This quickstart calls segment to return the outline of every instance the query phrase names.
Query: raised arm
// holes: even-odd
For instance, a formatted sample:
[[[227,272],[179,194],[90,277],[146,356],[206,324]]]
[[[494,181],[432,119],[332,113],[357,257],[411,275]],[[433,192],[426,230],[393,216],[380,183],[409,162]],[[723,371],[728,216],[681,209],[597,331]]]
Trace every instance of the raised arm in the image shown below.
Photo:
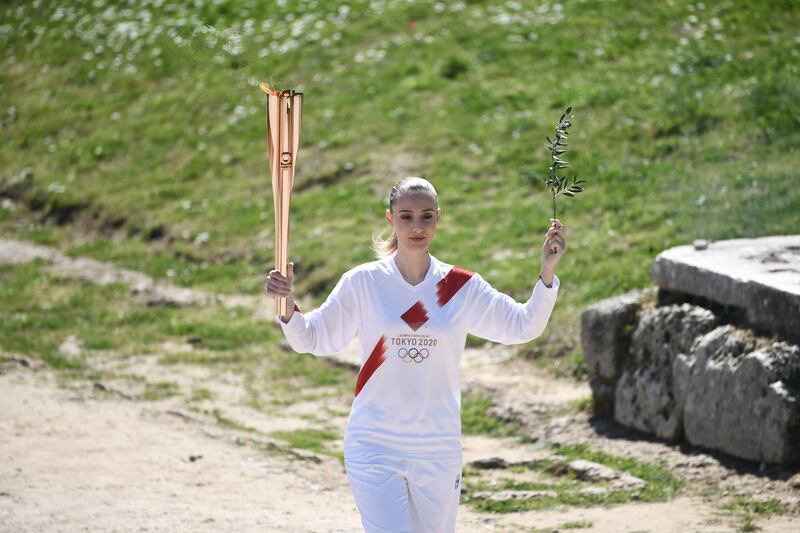
[[[511,296],[498,291],[482,278],[479,274],[475,273],[470,281],[471,285],[468,300],[468,333],[496,342],[507,344],[518,344],[528,342],[540,336],[546,327],[555,304],[560,283],[558,277],[554,275],[551,289],[538,279],[527,302],[523,304],[515,301]]]
[[[291,347],[299,353],[310,353],[316,356],[332,355],[343,349],[352,339],[358,331],[360,314],[358,308],[358,300],[351,271],[342,276],[326,300],[320,307],[304,314],[296,308],[289,317],[288,322],[284,322],[278,315],[274,319],[279,323]]]

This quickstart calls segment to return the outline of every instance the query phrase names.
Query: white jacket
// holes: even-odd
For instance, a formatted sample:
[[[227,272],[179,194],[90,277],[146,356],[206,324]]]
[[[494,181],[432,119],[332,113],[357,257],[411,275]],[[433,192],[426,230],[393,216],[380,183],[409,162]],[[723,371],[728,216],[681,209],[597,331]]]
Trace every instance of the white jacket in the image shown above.
[[[380,451],[411,458],[450,459],[461,457],[461,436],[459,368],[467,333],[503,344],[520,344],[536,338],[544,331],[556,301],[560,281],[555,275],[552,289],[538,279],[525,305],[496,290],[478,274],[440,261],[431,255],[430,267],[423,281],[411,286],[398,270],[394,255],[357,266],[344,274],[326,300],[318,309],[305,313],[295,311],[287,324],[275,316],[294,351],[321,356],[335,354],[344,348],[357,333],[361,339],[361,369],[358,376],[344,443],[345,457],[360,452]]]

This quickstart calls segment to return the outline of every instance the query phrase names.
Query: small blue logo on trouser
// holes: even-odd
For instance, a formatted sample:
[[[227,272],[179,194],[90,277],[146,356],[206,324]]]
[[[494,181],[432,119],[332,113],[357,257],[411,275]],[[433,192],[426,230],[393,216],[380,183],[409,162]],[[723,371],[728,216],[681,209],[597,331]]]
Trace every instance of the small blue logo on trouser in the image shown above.
[[[455,480],[454,489],[456,489],[459,487],[460,477],[460,473],[456,478]]]

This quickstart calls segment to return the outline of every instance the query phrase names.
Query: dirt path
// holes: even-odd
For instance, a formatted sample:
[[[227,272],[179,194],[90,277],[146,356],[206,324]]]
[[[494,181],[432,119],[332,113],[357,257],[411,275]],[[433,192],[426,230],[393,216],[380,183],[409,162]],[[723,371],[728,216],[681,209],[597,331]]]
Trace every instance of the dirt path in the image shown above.
[[[106,355],[87,358],[89,366],[109,377],[102,382],[69,381],[32,359],[0,357],[0,531],[361,531],[360,523],[341,463],[333,457],[295,449],[268,436],[271,431],[318,427],[313,415],[327,402],[346,412],[351,398],[312,400],[265,413],[243,403],[244,378],[233,372],[222,373],[197,365],[159,365],[158,357],[180,347],[165,345],[160,353],[121,358]],[[575,411],[573,403],[589,394],[587,385],[554,379],[529,362],[514,359],[509,348],[498,346],[491,349],[466,350],[462,370],[464,390],[484,390],[495,400],[498,414],[521,421],[537,442],[521,444],[513,440],[468,435],[464,439],[465,463],[497,456],[511,462],[551,456],[546,443],[582,443],[615,455],[643,460],[665,459],[671,470],[689,482],[686,491],[671,501],[508,513],[482,513],[463,503],[459,511],[458,532],[563,530],[564,523],[584,523],[580,531],[719,532],[738,531],[742,518],[720,506],[733,497],[775,498],[798,509],[799,492],[788,479],[792,473],[774,468],[761,474],[757,466],[654,441]],[[799,515],[776,515],[754,518],[762,532],[800,531]],[[179,394],[156,401],[142,400],[143,383],[162,381],[167,371]],[[197,386],[214,392],[202,407],[220,414],[220,419],[188,410],[186,400]],[[326,417],[326,425],[342,435],[347,416]],[[3,246],[0,240],[0,261],[11,254]],[[494,470],[485,475],[500,477],[508,473]],[[16,255],[24,243],[14,243]]]
[[[48,369],[32,361],[30,369],[6,360],[0,369],[0,523],[4,531],[360,531],[358,516],[347,485],[346,473],[337,459],[292,449],[184,412],[170,401],[148,402],[127,400],[85,384],[63,383]],[[590,521],[589,531],[712,532],[737,531],[731,515],[696,496],[683,496],[665,503],[636,503],[613,506],[502,514],[480,513],[463,504],[460,509],[458,532],[496,531],[553,531],[568,522]],[[539,445],[486,437],[464,437],[464,463],[498,456],[510,462],[542,457],[549,454]],[[263,413],[239,409],[237,421],[266,430],[287,426],[287,420],[263,421]],[[766,531],[790,531],[799,523],[790,517],[775,517],[758,523]],[[230,414],[232,405],[222,400],[218,407]],[[170,366],[172,377],[181,370]]]
[[[0,518],[1,531],[314,531],[361,531],[359,518],[348,488],[345,471],[337,459],[303,452],[297,456],[279,446],[267,450],[246,439],[252,436],[195,416],[187,418],[167,402],[129,401],[85,385],[60,384],[51,371],[44,367],[25,368],[6,361],[0,376]],[[728,515],[698,497],[683,496],[666,503],[635,503],[614,506],[502,514],[480,513],[463,504],[459,512],[458,532],[553,530],[568,522],[590,521],[591,531],[710,532],[737,531]],[[540,446],[519,444],[513,440],[475,436],[464,438],[465,462],[499,456],[509,460],[529,460],[546,454]],[[789,531],[799,523],[788,517],[776,517],[760,524],[764,531]],[[253,423],[244,416],[240,422]]]

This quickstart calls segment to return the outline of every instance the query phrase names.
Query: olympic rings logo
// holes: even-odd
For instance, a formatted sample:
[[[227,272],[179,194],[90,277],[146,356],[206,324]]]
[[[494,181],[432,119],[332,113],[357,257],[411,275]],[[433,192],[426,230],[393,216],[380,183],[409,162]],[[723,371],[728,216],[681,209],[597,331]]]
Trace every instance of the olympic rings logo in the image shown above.
[[[398,350],[398,356],[406,362],[409,363],[413,361],[417,363],[421,363],[421,362],[429,357],[429,351],[426,349],[409,348],[411,349],[402,348]]]

